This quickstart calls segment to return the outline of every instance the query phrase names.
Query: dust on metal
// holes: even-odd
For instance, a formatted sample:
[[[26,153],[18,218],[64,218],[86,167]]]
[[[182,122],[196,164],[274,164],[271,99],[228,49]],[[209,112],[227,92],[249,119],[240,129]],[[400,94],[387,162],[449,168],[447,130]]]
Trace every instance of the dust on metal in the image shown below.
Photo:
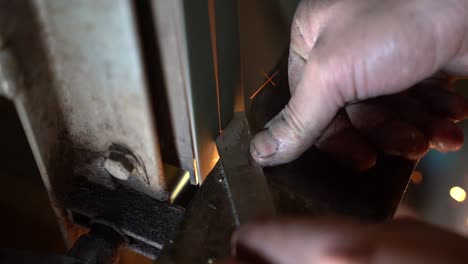
[[[129,150],[125,147],[117,144],[113,144],[109,149],[108,155],[105,161],[104,166],[107,171],[114,177],[121,180],[128,180],[131,175],[136,175],[143,178],[147,178],[144,166],[140,160]]]

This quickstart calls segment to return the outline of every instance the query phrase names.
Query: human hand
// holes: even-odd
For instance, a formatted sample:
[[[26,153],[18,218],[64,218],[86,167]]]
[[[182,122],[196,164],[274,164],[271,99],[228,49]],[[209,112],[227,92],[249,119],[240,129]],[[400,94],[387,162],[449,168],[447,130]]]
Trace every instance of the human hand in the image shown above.
[[[444,151],[458,150],[463,142],[463,134],[454,122],[468,117],[468,102],[450,89],[453,79],[449,76],[468,74],[468,22],[465,15],[468,10],[468,0],[439,1],[435,0],[404,0],[388,1],[368,0],[346,1],[342,0],[324,1],[303,0],[297,9],[292,28],[289,64],[289,75],[292,98],[284,110],[267,125],[268,129],[257,134],[252,141],[251,152],[255,160],[264,167],[292,161],[314,144],[341,161],[358,170],[367,169],[375,164],[376,150],[416,160],[431,147]],[[435,74],[441,70],[452,75]]]
[[[234,244],[236,257],[219,262],[224,264],[272,263],[277,264],[309,263],[318,264],[352,264],[356,263],[377,264],[389,264],[398,263],[403,264],[460,263],[468,263],[468,239],[455,234],[415,220],[402,219],[380,224],[366,224],[348,220],[327,219],[317,220],[285,220],[264,222],[245,226],[236,233]]]

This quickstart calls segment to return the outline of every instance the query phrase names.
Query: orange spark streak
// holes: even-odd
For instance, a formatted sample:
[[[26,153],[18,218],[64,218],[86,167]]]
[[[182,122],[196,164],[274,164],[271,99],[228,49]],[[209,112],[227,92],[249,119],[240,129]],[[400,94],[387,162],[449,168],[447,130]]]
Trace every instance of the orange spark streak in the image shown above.
[[[215,0],[208,0],[208,9],[210,29],[211,40],[212,48],[213,62],[215,79],[216,87],[217,105],[218,117],[218,125],[219,131],[221,134],[222,128],[221,116],[220,99],[219,74],[218,69],[218,58],[217,41],[216,28],[215,5]]]
[[[276,83],[271,79],[275,76],[272,77],[269,77],[264,71],[263,74],[267,79],[267,82],[269,82],[274,86],[276,86]]]
[[[276,86],[272,80],[272,78],[274,78],[279,72],[279,70],[278,70],[270,77],[266,77],[268,78],[250,97],[250,100],[252,100],[266,85],[271,82],[274,86]]]

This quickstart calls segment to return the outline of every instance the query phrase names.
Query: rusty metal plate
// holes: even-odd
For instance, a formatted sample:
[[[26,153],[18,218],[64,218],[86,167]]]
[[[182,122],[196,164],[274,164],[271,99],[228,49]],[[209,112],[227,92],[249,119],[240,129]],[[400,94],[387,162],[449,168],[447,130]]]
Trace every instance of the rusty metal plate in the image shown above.
[[[167,199],[154,120],[148,98],[143,68],[141,61],[131,7],[131,1],[122,0],[112,1],[32,1],[11,1],[8,10],[0,10],[0,15],[14,21],[6,21],[4,25],[13,25],[13,30],[8,29],[5,48],[9,49],[17,60],[24,82],[13,98],[25,128],[34,153],[45,182],[50,190],[52,185],[61,187],[55,189],[65,189],[69,177],[85,177],[94,182],[112,188],[113,182],[117,180],[120,184],[163,200]],[[129,180],[120,180],[111,176],[104,168],[104,160],[108,157],[111,145],[125,146],[140,163],[138,170],[132,171]]]

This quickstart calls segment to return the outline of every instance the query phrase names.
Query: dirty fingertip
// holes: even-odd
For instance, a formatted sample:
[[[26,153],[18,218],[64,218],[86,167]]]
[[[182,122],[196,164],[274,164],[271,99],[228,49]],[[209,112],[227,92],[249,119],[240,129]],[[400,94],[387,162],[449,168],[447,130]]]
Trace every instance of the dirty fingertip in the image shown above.
[[[267,163],[269,159],[275,155],[278,149],[278,144],[277,140],[272,137],[271,133],[268,132],[268,130],[264,130],[255,135],[251,143],[250,147],[250,151],[252,156],[255,160],[257,162],[261,165],[263,165]]]

